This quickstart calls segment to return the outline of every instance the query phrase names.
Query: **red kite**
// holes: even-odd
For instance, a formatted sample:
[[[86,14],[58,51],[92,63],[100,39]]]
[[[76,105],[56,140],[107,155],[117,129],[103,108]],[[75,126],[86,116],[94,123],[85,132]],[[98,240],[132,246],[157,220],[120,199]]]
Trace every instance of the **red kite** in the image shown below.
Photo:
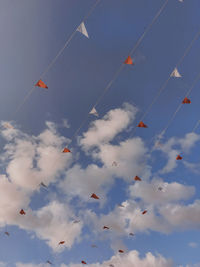
[[[85,261],[81,261],[81,263],[86,265],[87,263]]]
[[[182,160],[182,158],[179,154],[176,158],[176,160]]]
[[[148,128],[147,124],[146,126],[141,120],[138,125],[137,126],[137,127],[144,128]]]
[[[135,176],[134,180],[137,181],[141,181],[143,179],[139,178],[141,177]]]
[[[90,198],[99,199],[99,197],[94,193],[93,193]]]
[[[26,213],[22,208],[19,213],[22,215],[25,215]]]
[[[144,210],[142,213],[143,215],[147,213],[147,210]]]
[[[105,226],[104,225],[103,229],[109,230],[109,227]]]
[[[62,152],[64,153],[68,153],[71,152],[69,149],[65,147]]]
[[[191,100],[186,97],[185,97],[183,101],[182,100],[182,104],[190,104],[191,102]]]
[[[5,232],[5,235],[9,236],[10,235],[9,232]]]
[[[59,244],[60,245],[64,244],[66,242],[64,241],[60,241]]]
[[[124,64],[133,65],[134,65],[133,62],[132,58],[129,56],[128,57],[124,62]]]
[[[35,86],[43,88],[48,89],[47,85],[41,80],[39,80],[35,85]]]
[[[119,253],[124,253],[124,251],[122,250],[118,250]]]

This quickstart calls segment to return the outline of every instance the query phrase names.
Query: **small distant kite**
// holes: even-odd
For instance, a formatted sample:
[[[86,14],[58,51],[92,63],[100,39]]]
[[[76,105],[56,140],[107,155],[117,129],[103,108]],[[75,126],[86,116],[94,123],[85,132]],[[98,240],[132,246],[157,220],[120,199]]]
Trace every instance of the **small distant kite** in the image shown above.
[[[134,178],[135,181],[142,181],[142,179],[140,177],[136,176]]]
[[[87,263],[85,261],[81,261],[81,263],[86,265]]]
[[[66,241],[61,241],[60,240],[59,245],[63,245],[65,242]]]
[[[19,213],[22,215],[25,215],[26,213],[22,208]]]
[[[93,107],[91,111],[88,113],[97,117],[99,116],[99,115],[95,107]]]
[[[65,147],[62,152],[65,153],[70,153],[71,151],[66,147]]]
[[[182,100],[182,104],[190,104],[191,102],[191,100],[186,97],[185,97],[183,101]]]
[[[119,253],[124,253],[124,251],[122,250],[118,250]]]
[[[137,127],[144,128],[148,128],[148,126],[141,121],[140,121],[138,125],[137,126]]]
[[[171,74],[170,76],[173,77],[177,78],[181,78],[182,77],[177,68],[175,68]]]
[[[89,38],[89,36],[85,26],[84,22],[82,22],[77,29],[77,31],[78,31],[88,38]]]
[[[90,198],[99,199],[99,197],[94,193],[93,193]]]
[[[103,229],[107,230],[111,229],[109,227],[105,226],[103,226]]]
[[[10,236],[10,233],[6,231],[5,234],[5,235]]]
[[[132,58],[129,56],[128,57],[124,62],[124,64],[130,65],[134,65],[133,62]]]
[[[142,215],[146,214],[147,212],[147,210],[144,210],[142,213]]]
[[[37,87],[39,87],[43,88],[48,89],[48,86],[41,80],[39,80],[35,85]]]
[[[179,155],[177,155],[176,160],[182,160],[182,157]]]

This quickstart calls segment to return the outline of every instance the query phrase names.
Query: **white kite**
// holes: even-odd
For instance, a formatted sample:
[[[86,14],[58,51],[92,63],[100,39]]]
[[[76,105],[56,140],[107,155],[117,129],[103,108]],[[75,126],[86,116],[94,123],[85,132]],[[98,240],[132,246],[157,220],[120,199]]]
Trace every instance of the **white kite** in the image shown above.
[[[77,31],[78,31],[88,38],[89,38],[89,36],[85,26],[84,22],[82,22],[77,29]]]
[[[173,77],[178,78],[182,77],[180,73],[179,73],[177,68],[175,68],[173,72],[172,72],[170,76]]]
[[[98,117],[99,115],[96,109],[95,108],[94,106],[91,111],[88,113]]]

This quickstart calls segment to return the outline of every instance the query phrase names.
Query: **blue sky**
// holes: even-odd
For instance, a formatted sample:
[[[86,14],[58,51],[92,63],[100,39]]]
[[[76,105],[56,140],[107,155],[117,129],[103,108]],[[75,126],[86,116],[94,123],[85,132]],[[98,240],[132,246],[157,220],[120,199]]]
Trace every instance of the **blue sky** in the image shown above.
[[[199,150],[200,138],[198,127],[195,133],[191,131],[199,119],[199,79],[188,97],[193,102],[189,105],[183,105],[160,141],[161,146],[155,146],[154,139],[165,127],[197,77],[200,73],[199,38],[194,42],[178,68],[182,78],[171,78],[161,95],[143,119],[149,128],[134,128],[200,29],[199,16],[200,4],[198,0],[169,0],[165,8],[133,54],[134,66],[125,65],[123,69],[106,94],[96,107],[99,117],[89,116],[76,137],[71,141],[74,134],[116,72],[127,57],[137,41],[165,1],[127,0],[101,0],[85,22],[90,39],[77,32],[57,61],[42,79],[48,86],[48,90],[36,87],[17,113],[16,111],[25,97],[72,33],[77,29],[83,18],[94,4],[94,0],[45,0],[19,1],[5,0],[0,2],[0,22],[1,44],[0,54],[1,92],[0,104],[1,122],[1,135],[0,216],[1,233],[0,238],[0,259],[2,266],[33,267],[49,266],[45,262],[49,259],[55,266],[68,267],[79,267],[83,259],[90,267],[105,267],[112,263],[115,267],[144,266],[168,267],[175,266],[200,267],[199,249],[200,207],[199,175],[200,171]],[[15,127],[9,130],[3,126],[5,121],[9,122]],[[92,192],[101,197],[99,201],[90,199]],[[73,153],[62,154],[62,150],[66,145]],[[142,182],[133,182],[135,174],[142,178]],[[175,158],[180,153],[184,159],[178,163]],[[110,225],[110,230],[106,232],[101,229],[105,225]],[[22,207],[26,212],[26,216],[18,215]],[[40,182],[44,182],[48,188],[39,187]],[[119,256],[118,249],[124,249],[124,254]],[[141,216],[141,211],[148,209],[147,214]],[[62,247],[57,244],[62,240],[66,241]],[[9,237],[3,234],[6,230],[10,233]],[[135,233],[134,237],[129,236],[130,231]],[[98,248],[91,248],[91,244],[96,244]],[[113,161],[117,161],[117,166],[112,166]],[[81,220],[76,225],[73,220]],[[159,186],[163,187],[162,191],[158,191]],[[124,207],[117,207],[122,202]]]

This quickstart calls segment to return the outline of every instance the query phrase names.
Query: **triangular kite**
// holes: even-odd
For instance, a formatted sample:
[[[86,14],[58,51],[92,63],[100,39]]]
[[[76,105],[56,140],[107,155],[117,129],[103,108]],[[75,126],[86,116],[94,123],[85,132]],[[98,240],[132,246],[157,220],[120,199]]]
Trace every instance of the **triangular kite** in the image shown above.
[[[124,251],[122,250],[118,250],[119,253],[124,253]]]
[[[35,85],[35,86],[43,88],[48,89],[48,86],[41,80],[39,80]]]
[[[191,102],[191,100],[186,97],[185,97],[183,101],[182,100],[182,104],[190,104]]]
[[[62,152],[65,153],[70,153],[71,151],[67,148],[65,147]]]
[[[64,241],[60,241],[59,244],[60,245],[64,244],[66,242]]]
[[[89,38],[89,36],[85,26],[84,22],[82,22],[77,29],[77,31],[78,31],[88,38]]]
[[[176,160],[182,160],[182,157],[179,155],[177,155]]]
[[[89,114],[94,115],[98,117],[99,115],[96,109],[95,108],[94,106],[91,111],[90,110]]]
[[[130,65],[134,65],[133,62],[132,58],[129,56],[128,57],[124,62],[124,64]]]
[[[137,181],[141,181],[141,178],[137,176],[135,176],[134,180]]]
[[[100,198],[94,193],[91,195],[91,198],[98,199]]]
[[[87,263],[85,261],[81,261],[81,263],[86,265]]]
[[[144,128],[148,128],[147,125],[145,125],[141,120],[138,125],[137,126],[137,127]]]
[[[22,215],[25,215],[26,213],[22,208],[19,213]]]
[[[173,77],[178,78],[182,77],[177,68],[175,68],[173,72],[172,72],[170,76]]]

